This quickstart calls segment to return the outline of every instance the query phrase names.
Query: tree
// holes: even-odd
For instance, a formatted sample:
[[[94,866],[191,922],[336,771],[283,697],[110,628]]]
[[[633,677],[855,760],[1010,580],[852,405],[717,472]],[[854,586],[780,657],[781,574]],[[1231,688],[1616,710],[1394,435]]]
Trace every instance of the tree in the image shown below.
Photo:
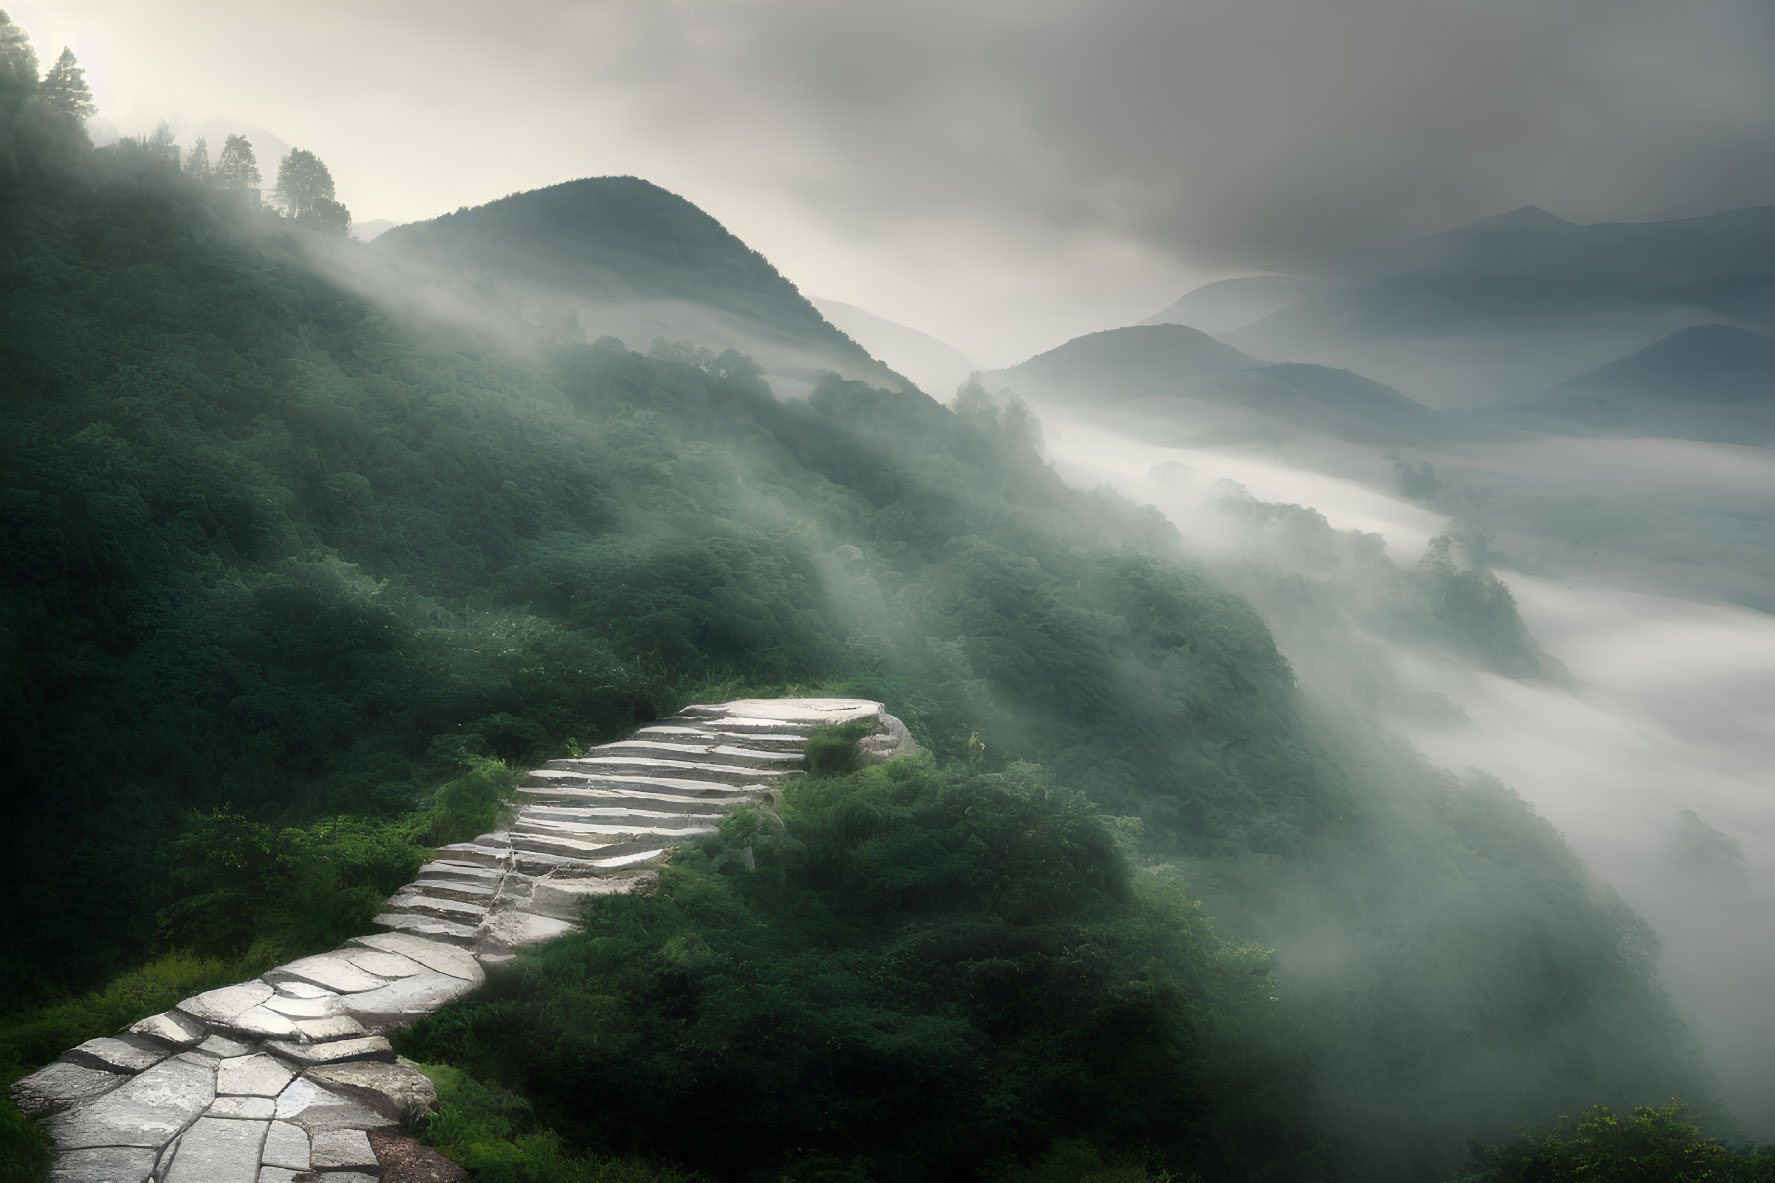
[[[38,60],[25,31],[11,20],[4,10],[0,10],[0,92],[15,93],[28,91],[38,86]]]
[[[293,148],[280,162],[276,191],[280,202],[290,216],[300,224],[325,231],[343,234],[349,230],[350,214],[346,207],[335,199],[335,184],[327,166],[311,152]]]
[[[244,135],[235,134],[227,137],[214,169],[214,178],[217,188],[227,191],[258,194],[261,178],[251,143]]]
[[[186,174],[200,180],[208,180],[210,175],[210,164],[206,140],[200,136],[194,142],[185,159],[183,167]]]
[[[53,112],[76,121],[83,121],[97,112],[90,89],[84,77],[84,69],[78,65],[71,49],[64,47],[56,62],[42,80],[39,90],[45,104]]]

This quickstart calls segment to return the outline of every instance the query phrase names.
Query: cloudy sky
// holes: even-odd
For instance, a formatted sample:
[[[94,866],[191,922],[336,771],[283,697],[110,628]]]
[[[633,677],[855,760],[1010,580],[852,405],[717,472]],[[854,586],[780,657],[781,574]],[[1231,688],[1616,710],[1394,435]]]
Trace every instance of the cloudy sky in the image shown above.
[[[809,293],[844,300],[947,339],[987,364],[1005,364],[1078,333],[1137,320],[1215,275],[1312,266],[1373,237],[1434,230],[1532,202],[1579,221],[1673,217],[1775,201],[1775,10],[1768,0],[967,0],[506,0],[308,0],[300,5],[203,0],[12,0],[6,6],[48,58],[67,42],[87,66],[103,111],[124,133],[227,115],[319,153],[358,219],[409,220],[581,175],[636,173],[684,194],[725,222]]]

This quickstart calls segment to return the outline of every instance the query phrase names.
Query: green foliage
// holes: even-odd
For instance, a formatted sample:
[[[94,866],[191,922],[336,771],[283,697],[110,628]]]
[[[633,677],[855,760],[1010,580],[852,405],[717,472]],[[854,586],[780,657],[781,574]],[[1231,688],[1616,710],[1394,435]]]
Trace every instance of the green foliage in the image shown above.
[[[168,848],[177,897],[160,915],[161,938],[171,947],[218,955],[239,955],[255,947],[265,953],[292,956],[326,948],[369,929],[371,919],[391,893],[412,879],[427,852],[412,842],[408,827],[362,818],[338,817],[308,829],[272,827],[220,809],[202,816]],[[476,772],[440,790],[440,798],[480,774]],[[452,802],[476,791],[456,791]],[[462,816],[446,811],[445,819]]]
[[[5,1083],[59,1056],[64,1051],[91,1038],[110,1035],[141,1018],[170,1008],[191,995],[250,977],[276,962],[266,959],[230,960],[180,952],[166,954],[111,980],[100,990],[33,1008],[8,1011],[0,1021],[0,1076]]]
[[[1533,1126],[1510,1144],[1488,1148],[1472,1147],[1480,1169],[1459,1176],[1463,1183],[1571,1183],[1594,1180],[1621,1183],[1757,1183],[1775,1180],[1775,1146],[1759,1151],[1734,1151],[1708,1136],[1688,1116],[1688,1105],[1674,1101],[1662,1107],[1638,1107],[1622,1116],[1599,1104],[1574,1117],[1562,1117],[1551,1126]]]
[[[842,777],[857,771],[867,762],[858,741],[879,729],[874,719],[860,719],[838,724],[817,726],[811,729],[802,762],[803,769],[812,777]]]
[[[531,1106],[524,1098],[494,1083],[479,1081],[447,1065],[420,1064],[438,1088],[440,1111],[427,1122],[422,1140],[470,1170],[478,1183],[699,1183],[708,1177],[631,1157],[606,1158],[576,1153],[564,1146],[558,1135],[537,1125]]]
[[[437,846],[467,841],[495,829],[512,790],[520,780],[520,774],[502,762],[488,757],[470,757],[470,771],[437,789],[434,806],[425,818],[425,834],[428,845]]]
[[[97,112],[90,89],[85,80],[85,71],[78,64],[71,50],[64,47],[59,57],[39,84],[39,96],[49,110],[66,119],[78,121],[84,120]]]
[[[47,1139],[40,1129],[20,1112],[10,1099],[0,1096],[0,1183],[41,1183],[46,1179],[50,1162],[50,1151]]]
[[[610,897],[587,908],[587,931],[527,956],[475,998],[424,1020],[402,1039],[403,1051],[521,1089],[544,1121],[577,1143],[613,1153],[645,1148],[730,1178],[965,1178],[999,1158],[1039,1154],[1058,1133],[1120,1146],[1151,1144],[1162,1158],[1260,1177],[1264,1160],[1291,1147],[1302,1065],[1286,1048],[1269,951],[1220,939],[1171,875],[1130,869],[1108,822],[1077,793],[1054,786],[1027,764],[996,773],[941,770],[926,756],[879,764],[848,778],[797,778],[784,789],[789,835],[767,840],[748,824],[674,860],[654,897]],[[722,858],[724,845],[749,842],[757,869]],[[595,1087],[597,1106],[577,1101]]]

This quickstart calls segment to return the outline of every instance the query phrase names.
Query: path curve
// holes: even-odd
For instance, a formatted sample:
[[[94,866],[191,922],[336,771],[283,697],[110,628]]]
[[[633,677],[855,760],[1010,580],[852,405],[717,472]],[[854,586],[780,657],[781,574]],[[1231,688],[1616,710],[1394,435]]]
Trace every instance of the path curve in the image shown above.
[[[584,905],[596,896],[650,889],[674,847],[714,831],[725,814],[741,805],[774,806],[782,780],[797,773],[810,726],[868,718],[880,725],[862,746],[888,757],[916,748],[902,723],[869,700],[803,698],[700,704],[572,759],[550,761],[524,778],[508,828],[438,850],[413,882],[392,896],[374,922],[382,930],[269,970],[259,978],[199,994],[108,1037],[89,1040],[12,1087],[18,1107],[42,1122],[56,1149],[50,1178],[58,1183],[288,1183],[313,1171],[328,1183],[356,1183],[381,1177],[367,1131],[398,1124],[404,1111],[437,1102],[430,1080],[396,1055],[385,1036],[467,993],[484,981],[484,966],[512,959],[517,949],[573,932]]]

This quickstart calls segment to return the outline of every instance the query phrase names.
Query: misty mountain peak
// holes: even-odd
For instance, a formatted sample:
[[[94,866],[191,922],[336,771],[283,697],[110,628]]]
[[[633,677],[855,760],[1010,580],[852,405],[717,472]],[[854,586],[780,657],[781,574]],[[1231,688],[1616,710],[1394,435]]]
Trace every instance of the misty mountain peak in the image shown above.
[[[1541,207],[1530,204],[1505,213],[1482,219],[1469,224],[1465,229],[1506,230],[1556,230],[1573,228],[1577,225],[1552,213]]]

